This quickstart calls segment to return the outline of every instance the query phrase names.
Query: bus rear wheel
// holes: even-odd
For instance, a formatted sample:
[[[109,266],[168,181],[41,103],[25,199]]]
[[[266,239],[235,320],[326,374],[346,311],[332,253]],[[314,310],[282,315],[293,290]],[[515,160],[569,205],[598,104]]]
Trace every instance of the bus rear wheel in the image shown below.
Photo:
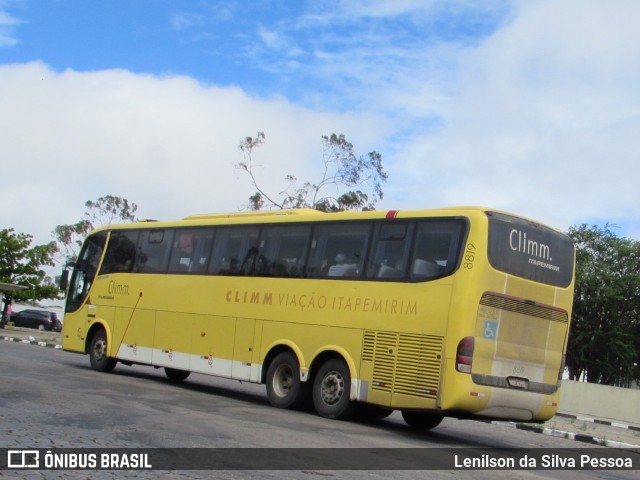
[[[164,370],[166,375],[170,381],[176,382],[180,382],[186,379],[190,375],[190,371],[181,370],[167,367],[165,367]]]
[[[92,338],[89,350],[90,364],[93,369],[102,372],[109,372],[113,370],[117,364],[117,360],[108,356],[108,348],[106,332],[101,329],[94,334]]]
[[[351,379],[349,368],[343,360],[335,358],[324,363],[319,369],[315,376],[313,387],[313,402],[317,413],[321,416],[327,418],[340,419],[344,420],[352,417],[356,410],[357,404],[350,400]]]
[[[410,428],[414,430],[429,430],[435,428],[441,423],[444,417],[442,414],[424,412],[408,411],[404,410],[401,412],[403,418]]]
[[[269,366],[267,372],[266,383],[268,399],[272,406],[285,409],[302,409],[308,404],[309,392],[309,386],[307,382],[302,382],[300,378],[300,370],[298,361],[295,355],[290,352],[282,352],[276,356]]]

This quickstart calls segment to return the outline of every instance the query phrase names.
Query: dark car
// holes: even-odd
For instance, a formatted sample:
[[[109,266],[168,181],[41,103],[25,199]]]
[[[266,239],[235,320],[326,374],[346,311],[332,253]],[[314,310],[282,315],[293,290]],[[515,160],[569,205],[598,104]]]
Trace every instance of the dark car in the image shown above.
[[[53,331],[60,332],[62,328],[62,324],[58,318],[56,313],[42,310],[29,309],[11,314],[9,321],[13,323],[17,327],[34,328],[43,331]]]

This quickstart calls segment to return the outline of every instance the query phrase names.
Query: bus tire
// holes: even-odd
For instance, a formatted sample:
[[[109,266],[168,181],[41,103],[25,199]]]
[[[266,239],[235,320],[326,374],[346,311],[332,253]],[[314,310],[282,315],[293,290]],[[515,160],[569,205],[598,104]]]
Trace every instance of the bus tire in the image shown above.
[[[444,418],[444,415],[436,413],[420,412],[403,410],[401,413],[403,418],[410,428],[414,430],[429,430],[438,426]]]
[[[180,382],[188,378],[191,372],[189,371],[165,367],[164,370],[166,375],[170,381],[175,382]]]
[[[313,403],[317,413],[323,417],[328,418],[345,420],[351,418],[355,414],[357,406],[356,403],[350,400],[350,396],[351,380],[349,368],[342,359],[335,358],[327,361],[320,367],[315,376],[313,386]]]
[[[266,386],[268,399],[271,405],[278,408],[289,409],[302,409],[308,403],[309,393],[309,386],[308,382],[302,382],[300,378],[300,367],[296,356],[290,352],[282,352],[276,356],[269,366],[266,378]]]
[[[359,403],[357,407],[357,417],[364,420],[380,420],[388,417],[393,413],[392,409],[382,407],[378,405],[363,403]]]
[[[92,337],[89,350],[90,364],[93,369],[102,372],[109,372],[113,370],[117,364],[117,360],[107,356],[108,348],[106,332],[102,329],[99,329]]]

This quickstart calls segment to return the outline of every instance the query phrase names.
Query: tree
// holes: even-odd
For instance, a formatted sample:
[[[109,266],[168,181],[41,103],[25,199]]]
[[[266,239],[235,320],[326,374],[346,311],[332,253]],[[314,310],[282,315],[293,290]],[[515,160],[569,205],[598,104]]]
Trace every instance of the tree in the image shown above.
[[[99,198],[94,202],[90,200],[85,203],[87,210],[84,214],[82,219],[74,224],[62,225],[56,226],[53,232],[53,236],[60,245],[65,253],[67,261],[75,260],[86,237],[92,230],[100,226],[109,225],[115,221],[132,222],[136,221],[135,213],[138,207],[135,203],[130,202],[126,199],[116,196],[108,195]]]
[[[269,194],[260,185],[256,177],[253,159],[253,151],[265,142],[264,132],[258,132],[256,137],[247,137],[240,142],[239,147],[244,159],[235,166],[249,175],[253,187],[258,191],[248,198],[251,210],[259,210],[263,208],[277,208],[281,209],[300,208],[312,208],[327,212],[347,210],[373,210],[377,201],[383,198],[382,184],[386,181],[388,176],[382,165],[382,155],[374,150],[363,156],[357,156],[351,143],[347,141],[343,134],[326,136],[321,137],[323,162],[321,175],[317,182],[304,182],[301,187],[297,185],[297,178],[291,174],[285,176],[286,188],[276,195]],[[333,194],[327,192],[334,186]],[[342,193],[342,189],[353,189]]]
[[[595,226],[591,228],[583,226],[570,228],[569,234],[576,244],[577,253],[576,264],[576,285],[572,320],[567,353],[567,364],[571,379],[578,379],[583,373],[589,382],[621,386],[627,386],[634,380],[640,379],[637,365],[640,359],[640,265],[640,242],[618,238],[607,225],[602,229]]]
[[[0,233],[0,282],[26,286],[27,290],[18,290],[10,292],[7,296],[19,301],[29,300],[33,301],[56,298],[61,293],[51,278],[47,276],[42,266],[54,266],[53,256],[58,251],[55,242],[44,245],[31,246],[33,236],[22,233],[17,233],[12,229],[2,229]]]

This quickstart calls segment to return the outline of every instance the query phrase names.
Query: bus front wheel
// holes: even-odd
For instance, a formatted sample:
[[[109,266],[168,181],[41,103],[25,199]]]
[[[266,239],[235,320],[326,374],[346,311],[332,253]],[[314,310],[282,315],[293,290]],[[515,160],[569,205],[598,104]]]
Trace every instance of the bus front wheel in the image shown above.
[[[106,332],[103,330],[99,330],[93,335],[90,346],[89,353],[91,367],[95,370],[102,372],[110,372],[116,367],[117,360],[108,356],[108,348]]]
[[[435,428],[440,424],[444,417],[442,414],[422,412],[410,411],[403,410],[401,413],[403,418],[410,428],[416,430],[429,430]]]
[[[266,383],[268,399],[272,406],[279,408],[290,409],[301,409],[308,403],[309,391],[309,387],[307,382],[301,382],[300,377],[300,370],[298,361],[295,355],[290,352],[282,352],[276,356],[269,366],[267,373]]]
[[[321,366],[315,376],[313,387],[313,402],[317,413],[321,416],[326,418],[341,419],[347,419],[352,417],[356,410],[357,405],[350,398],[351,379],[349,368],[343,360],[335,358],[328,361]]]

